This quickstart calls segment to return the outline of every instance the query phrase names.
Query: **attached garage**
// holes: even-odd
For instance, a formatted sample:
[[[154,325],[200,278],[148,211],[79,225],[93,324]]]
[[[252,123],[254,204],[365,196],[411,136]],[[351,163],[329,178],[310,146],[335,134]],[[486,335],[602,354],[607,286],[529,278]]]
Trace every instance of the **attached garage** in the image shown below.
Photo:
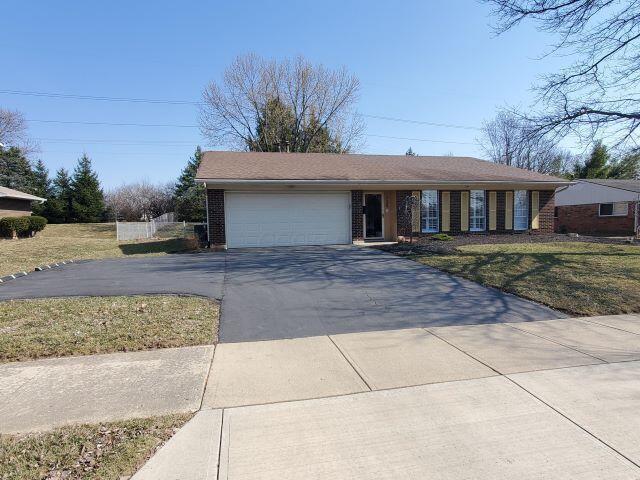
[[[350,192],[240,192],[226,191],[224,201],[225,213],[226,240],[228,248],[249,247],[346,244],[351,243],[351,221]]]

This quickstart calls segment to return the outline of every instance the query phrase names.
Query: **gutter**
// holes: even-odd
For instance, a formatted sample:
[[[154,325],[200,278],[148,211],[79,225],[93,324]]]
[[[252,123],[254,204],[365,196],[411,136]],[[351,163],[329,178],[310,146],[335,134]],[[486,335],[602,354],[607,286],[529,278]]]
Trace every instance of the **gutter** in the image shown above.
[[[576,182],[568,181],[518,180],[517,179],[509,180],[421,180],[333,180],[273,179],[225,179],[203,178],[196,178],[196,183],[223,185],[319,185],[351,186],[358,185],[440,185],[462,185],[485,184],[497,185],[512,184],[544,185],[549,186],[566,186],[574,184]]]
[[[38,197],[29,198],[12,196],[6,195],[0,195],[0,198],[4,199],[21,200],[26,201],[37,202],[40,204],[46,202],[46,199]]]

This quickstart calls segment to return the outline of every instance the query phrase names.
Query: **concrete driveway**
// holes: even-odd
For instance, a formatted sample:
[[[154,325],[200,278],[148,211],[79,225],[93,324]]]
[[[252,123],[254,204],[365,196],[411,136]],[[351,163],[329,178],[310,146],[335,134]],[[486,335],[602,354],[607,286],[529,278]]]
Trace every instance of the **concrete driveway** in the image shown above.
[[[404,328],[528,321],[559,318],[563,315],[546,307],[377,250],[346,246],[239,250],[216,253],[186,254],[153,257],[82,262],[16,279],[0,286],[0,299],[77,295],[110,295],[160,293],[194,294],[222,300],[220,342],[243,342]]]

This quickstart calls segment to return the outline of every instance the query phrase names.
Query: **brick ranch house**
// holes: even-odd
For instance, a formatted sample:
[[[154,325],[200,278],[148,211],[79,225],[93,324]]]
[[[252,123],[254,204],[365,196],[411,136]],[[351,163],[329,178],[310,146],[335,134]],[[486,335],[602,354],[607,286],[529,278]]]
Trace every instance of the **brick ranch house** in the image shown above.
[[[45,199],[23,192],[0,186],[0,218],[6,217],[27,216],[32,214],[32,202],[43,203]]]
[[[369,241],[396,241],[408,237],[413,230],[414,238],[444,231],[454,235],[472,233],[553,232],[554,190],[570,183],[566,180],[468,157],[444,157],[300,153],[204,152],[196,179],[206,187],[208,239],[211,246],[225,248],[300,245],[348,244]]]
[[[630,236],[637,232],[640,221],[640,180],[578,179],[574,184],[560,188],[556,193],[555,226],[556,231],[562,233],[596,234],[603,235],[626,235]]]

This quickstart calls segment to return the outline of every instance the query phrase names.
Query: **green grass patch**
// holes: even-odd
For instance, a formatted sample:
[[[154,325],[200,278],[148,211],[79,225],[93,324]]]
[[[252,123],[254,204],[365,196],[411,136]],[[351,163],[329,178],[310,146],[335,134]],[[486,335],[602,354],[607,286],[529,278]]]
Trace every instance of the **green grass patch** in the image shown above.
[[[421,255],[414,257],[417,261],[485,285],[492,286],[573,314],[582,315],[602,315],[640,312],[640,249],[636,246],[575,242],[549,243],[471,245],[459,247],[454,253]]]
[[[0,478],[4,480],[74,479],[114,480],[132,474],[143,465],[159,446],[165,442],[189,419],[191,415],[172,415],[166,416],[106,423],[63,427],[50,432],[21,435],[0,435]]]
[[[104,224],[55,224],[47,225],[45,229],[32,238],[25,238],[13,240],[0,240],[0,276],[11,274],[21,271],[31,271],[37,266],[72,259],[95,259],[136,255],[160,255],[194,250],[197,246],[195,240],[190,238],[153,239],[143,241],[117,242],[115,224],[102,223]]]
[[[217,303],[200,297],[158,295],[154,296],[132,296],[60,298],[28,300],[15,300],[0,302],[0,362],[8,362],[55,356],[82,355],[208,344],[214,343],[217,339],[219,309]]]
[[[438,233],[433,235],[430,237],[434,240],[443,241],[452,241],[453,239],[453,237],[445,233]]]

